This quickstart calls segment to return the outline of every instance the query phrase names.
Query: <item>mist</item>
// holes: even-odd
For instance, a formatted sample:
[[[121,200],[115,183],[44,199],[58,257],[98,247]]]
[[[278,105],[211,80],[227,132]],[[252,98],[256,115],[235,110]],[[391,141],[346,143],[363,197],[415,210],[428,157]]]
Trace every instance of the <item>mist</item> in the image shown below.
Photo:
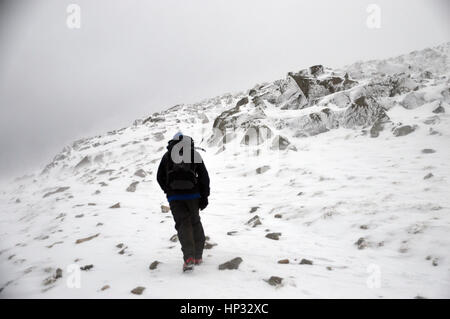
[[[374,29],[367,26],[367,6],[374,1],[243,1],[229,0],[173,1],[113,1],[109,0],[81,1],[44,0],[34,1],[4,1],[0,5],[0,177],[20,176],[42,167],[61,149],[75,140],[130,125],[135,120],[180,103],[191,103],[220,94],[245,90],[258,83],[284,78],[288,71],[296,71],[315,64],[338,67],[361,60],[385,58],[450,41],[449,1],[376,1],[381,10],[381,26]],[[75,2],[81,9],[81,26],[78,30],[67,27],[67,6]]]

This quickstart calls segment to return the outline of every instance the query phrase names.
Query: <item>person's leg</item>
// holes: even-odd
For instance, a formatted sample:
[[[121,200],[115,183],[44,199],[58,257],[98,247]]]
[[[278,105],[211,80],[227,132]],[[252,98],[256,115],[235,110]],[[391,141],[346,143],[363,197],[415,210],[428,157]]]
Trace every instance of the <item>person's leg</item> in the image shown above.
[[[183,254],[184,261],[190,258],[194,258],[195,254],[194,238],[193,233],[193,229],[191,221],[191,215],[188,207],[184,201],[180,201],[176,200],[169,203],[175,222],[175,228],[177,232]]]
[[[194,258],[197,260],[202,258],[203,251],[205,242],[205,238],[204,231],[201,221],[200,214],[199,216],[198,198],[193,200],[189,201],[189,208],[191,215],[191,223],[192,225],[195,251]]]

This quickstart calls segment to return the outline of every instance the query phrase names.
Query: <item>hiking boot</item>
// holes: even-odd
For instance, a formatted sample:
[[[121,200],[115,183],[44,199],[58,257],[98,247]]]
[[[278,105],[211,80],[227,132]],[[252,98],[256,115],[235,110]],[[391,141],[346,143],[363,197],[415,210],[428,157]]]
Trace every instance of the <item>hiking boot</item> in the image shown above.
[[[194,259],[194,265],[198,265],[202,264],[203,260],[202,262],[202,258],[198,258],[200,259]]]
[[[189,258],[184,262],[183,267],[183,272],[188,271],[189,271],[193,270],[194,262],[194,258],[191,257]]]

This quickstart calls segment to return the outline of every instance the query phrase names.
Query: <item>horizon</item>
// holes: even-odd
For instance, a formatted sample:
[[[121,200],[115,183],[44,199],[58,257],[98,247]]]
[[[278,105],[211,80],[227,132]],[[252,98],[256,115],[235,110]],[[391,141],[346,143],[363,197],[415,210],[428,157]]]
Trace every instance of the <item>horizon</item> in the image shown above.
[[[262,1],[242,4],[238,2],[201,2],[195,5],[184,4],[131,2],[126,5],[119,1],[113,3],[78,1],[81,11],[81,29],[70,30],[65,26],[69,1],[46,1],[35,7],[36,2],[18,3],[7,1],[1,2],[0,39],[8,49],[0,53],[0,64],[6,69],[0,76],[0,102],[3,106],[0,127],[0,147],[3,153],[0,163],[0,178],[14,178],[42,168],[65,146],[77,140],[131,125],[133,121],[167,109],[178,104],[190,104],[223,94],[246,91],[258,83],[271,82],[284,78],[287,72],[300,70],[318,64],[333,68],[341,68],[360,61],[382,60],[449,43],[449,22],[444,18],[449,2],[436,0],[431,2],[411,1],[391,3],[387,1],[378,1],[381,11],[381,28],[370,29],[366,25],[369,1],[344,1],[337,4],[332,1],[320,1],[315,4],[301,4],[287,0],[282,2]],[[315,30],[305,30],[312,23],[332,29],[331,36]],[[199,20],[208,28],[191,22]],[[411,30],[416,30],[416,37],[410,37]],[[336,48],[335,54],[329,55],[330,48]],[[313,15],[317,11],[322,14],[318,19]],[[132,16],[125,18],[122,11]],[[172,17],[179,17],[175,24]]]

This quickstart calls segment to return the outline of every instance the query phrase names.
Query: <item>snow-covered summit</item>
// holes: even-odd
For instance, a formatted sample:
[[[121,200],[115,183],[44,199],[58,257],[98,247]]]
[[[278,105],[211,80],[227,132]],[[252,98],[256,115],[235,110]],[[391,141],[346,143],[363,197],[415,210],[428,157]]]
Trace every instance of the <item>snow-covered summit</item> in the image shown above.
[[[450,172],[449,124],[450,98],[448,43],[439,46],[384,60],[361,62],[339,69],[319,65],[288,73],[285,79],[259,84],[243,92],[215,97],[193,104],[181,104],[136,121],[131,126],[77,141],[66,147],[42,170],[8,184],[0,193],[0,297],[132,297],[132,288],[145,287],[144,297],[239,297],[300,298],[323,297],[450,297],[450,262],[449,258],[450,202],[448,195]],[[207,149],[202,155],[211,175],[211,205],[201,214],[208,239],[204,265],[188,276],[181,274],[181,254],[166,201],[155,180],[156,169],[168,140],[180,129],[192,136],[198,146]],[[240,256],[243,261],[237,270],[219,270],[217,265]],[[80,266],[80,289],[74,279]],[[179,289],[197,284],[197,289]]]

